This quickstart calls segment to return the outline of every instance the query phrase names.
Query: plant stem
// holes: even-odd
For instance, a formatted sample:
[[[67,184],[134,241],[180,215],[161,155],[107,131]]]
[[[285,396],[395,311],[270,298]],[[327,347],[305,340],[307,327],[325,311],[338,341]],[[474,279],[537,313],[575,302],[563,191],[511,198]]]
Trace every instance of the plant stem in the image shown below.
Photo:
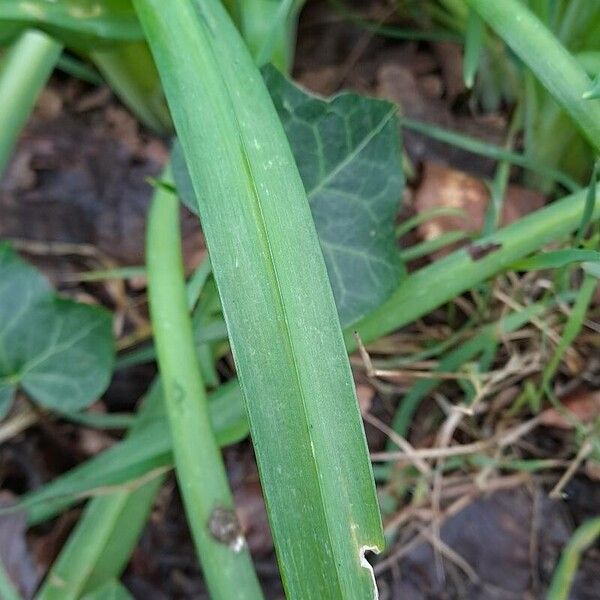
[[[583,553],[592,545],[600,534],[600,517],[588,520],[577,529],[562,552],[559,564],[553,576],[552,581],[547,596],[547,600],[568,600],[573,581]]]
[[[595,150],[600,153],[600,101],[587,101],[582,97],[591,87],[592,82],[578,62],[532,12],[518,0],[467,0],[467,4],[478,13],[531,69],[555,99],[571,117]]]
[[[0,177],[2,176],[12,153],[17,139],[32,111],[39,95],[46,83],[62,52],[62,45],[44,33],[34,30],[25,30],[12,45],[4,58],[0,72]]]
[[[178,198],[170,191],[161,188],[154,196],[149,216],[147,236],[147,256],[149,299],[159,365],[168,417],[170,424],[177,475],[191,531],[202,566],[207,584],[213,598],[226,600],[232,598],[263,598],[252,564],[249,553],[235,516],[233,502],[220,452],[212,430],[208,414],[205,391],[197,362],[190,317],[188,312],[181,249]]]

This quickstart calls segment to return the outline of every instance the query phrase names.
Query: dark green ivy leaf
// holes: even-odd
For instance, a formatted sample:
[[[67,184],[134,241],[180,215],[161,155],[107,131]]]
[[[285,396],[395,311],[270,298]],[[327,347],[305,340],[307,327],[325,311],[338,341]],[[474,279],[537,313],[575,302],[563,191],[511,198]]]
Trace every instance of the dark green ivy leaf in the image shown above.
[[[399,129],[395,106],[390,103],[345,92],[330,99],[323,99],[310,94],[292,83],[271,66],[262,71],[290,143],[307,193],[342,325],[346,327],[379,305],[397,288],[402,272],[402,267],[395,242],[394,223],[403,189]],[[173,176],[179,193],[187,207],[197,213],[193,191],[179,143],[174,143],[172,155]]]
[[[104,309],[58,298],[53,292],[45,278],[35,269],[20,259],[8,245],[1,244],[0,252],[0,414],[8,411],[16,388],[20,386],[29,396],[43,406],[61,411],[73,411],[88,406],[107,388],[114,364],[114,345],[110,314]]]

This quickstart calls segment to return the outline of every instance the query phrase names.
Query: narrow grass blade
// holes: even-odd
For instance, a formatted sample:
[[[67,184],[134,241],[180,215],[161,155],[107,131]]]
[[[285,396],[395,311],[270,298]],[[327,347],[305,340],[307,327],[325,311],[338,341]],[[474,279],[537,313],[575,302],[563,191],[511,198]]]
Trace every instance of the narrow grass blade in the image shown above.
[[[596,199],[596,189],[598,181],[598,174],[600,171],[600,161],[596,161],[593,168],[587,195],[585,208],[583,212],[581,222],[574,239],[573,243],[574,247],[580,245],[584,239],[588,230]]]
[[[112,48],[92,51],[89,55],[107,82],[119,97],[145,125],[158,134],[165,135],[172,133],[172,125],[160,84],[157,72],[147,46],[144,42],[130,42],[119,44]]]
[[[567,249],[541,253],[528,258],[517,261],[510,266],[511,270],[520,271],[531,271],[545,269],[553,269],[560,268],[575,263],[588,261],[593,262],[600,262],[600,252],[592,250],[574,249]]]
[[[484,28],[484,23],[477,13],[471,9],[469,14],[465,36],[465,43],[463,65],[463,77],[465,84],[468,89],[472,88],[474,84],[478,66],[482,44]]]
[[[467,4],[480,15],[529,67],[562,108],[567,112],[595,150],[600,152],[600,100],[586,100],[582,97],[592,87],[592,82],[578,62],[532,12],[520,0],[467,0]]]
[[[97,585],[105,582],[106,566],[99,564],[98,556],[108,556],[113,563],[122,557],[122,548],[129,552],[132,548],[131,539],[137,540],[139,533],[138,524],[146,521],[152,502],[131,502],[132,497],[153,499],[163,482],[163,478],[159,477],[134,492],[125,491],[95,500],[86,507],[78,525],[52,567],[44,584],[37,595],[35,600],[77,600],[87,591],[93,590]],[[106,552],[112,540],[113,545],[109,554]],[[124,565],[119,564],[117,577]],[[136,510],[127,510],[128,506]],[[117,531],[118,538],[114,538]],[[118,546],[114,545],[118,539]],[[117,570],[111,567],[110,571]]]
[[[364,557],[366,549],[382,549],[383,537],[365,438],[333,298],[306,196],[285,136],[261,76],[219,1],[165,3],[160,0],[135,0],[135,4],[157,64],[199,202],[200,213],[222,302],[238,373],[247,404],[252,435],[283,580],[289,598],[373,598],[373,574]]]
[[[580,332],[583,326],[598,283],[596,279],[591,275],[586,275],[579,290],[576,301],[566,323],[559,343],[550,359],[544,369],[539,392],[537,398],[541,398],[542,394],[547,390],[556,372],[565,353]],[[548,395],[550,399],[554,399],[554,394],[550,392]]]
[[[261,66],[271,62],[282,72],[289,72],[293,62],[296,38],[297,19],[304,0],[239,0],[240,25],[241,33],[255,59],[256,65]]]
[[[57,62],[62,50],[61,44],[42,32],[28,29],[13,43],[2,60],[0,70],[0,177],[2,177],[15,145],[17,139],[32,111],[39,95]]]
[[[557,170],[535,161],[529,157],[452,131],[432,124],[408,118],[402,116],[401,121],[402,126],[437,140],[457,147],[469,152],[501,161],[505,161],[548,177],[563,185],[566,189],[572,192],[579,190],[581,186],[567,175]]]
[[[358,14],[348,9],[344,0],[329,0],[329,2],[337,11],[340,15],[354,23],[359,27],[375,34],[393,39],[408,40],[441,41],[462,42],[462,37],[454,32],[444,29],[421,30],[417,28],[404,28],[382,24],[363,18]]]
[[[438,237],[422,242],[400,251],[400,256],[403,261],[406,262],[417,259],[435,252],[448,245],[464,240],[467,236],[465,232],[461,231],[449,231],[438,236]]]
[[[482,353],[490,341],[494,342],[500,340],[502,336],[521,327],[531,319],[543,313],[548,307],[543,303],[536,303],[517,313],[513,313],[503,318],[499,323],[486,326],[479,334],[445,355],[439,362],[436,371],[441,372],[454,372],[467,362],[473,360],[478,354]],[[414,414],[423,398],[432,392],[440,383],[439,379],[432,378],[417,381],[410,389],[399,405],[393,420],[392,428],[402,436],[406,435]],[[387,447],[391,450],[395,447],[390,440]]]
[[[366,344],[410,322],[500,272],[511,267],[514,262],[537,250],[548,242],[562,239],[578,228],[586,203],[587,190],[582,190],[531,214],[511,225],[480,239],[466,248],[459,250],[429,266],[421,269],[405,278],[398,290],[381,306],[356,324],[355,328]],[[591,222],[600,218],[600,199],[596,196]],[[346,333],[346,347],[351,350],[357,348],[353,334]]]
[[[121,482],[126,483],[130,478],[142,480],[154,472],[155,476],[140,487],[131,486],[91,500],[52,569],[43,593],[51,592],[50,581],[62,582],[60,593],[61,600],[69,600],[121,575],[141,534],[149,512],[164,479],[160,472],[172,465],[170,433],[165,419],[161,386],[157,378],[145,400],[127,439],[29,496],[28,524],[33,525],[54,516],[77,501],[82,494],[92,493],[95,488]],[[208,396],[212,428],[220,444],[232,443],[247,437],[248,425],[240,387],[233,379]],[[206,259],[188,282],[188,308],[193,308],[210,272],[210,263]],[[88,491],[81,488],[82,481],[88,484]],[[202,312],[200,306],[196,312]]]
[[[101,85],[105,82],[95,69],[87,64],[83,61],[73,56],[63,52],[57,63],[56,68],[73,77],[94,85]]]
[[[53,480],[39,489],[23,496],[16,508],[27,509],[29,525],[34,525],[53,517],[61,511],[86,497],[105,494],[120,486],[124,487],[147,476],[151,471],[158,472],[172,466],[171,439],[162,404],[163,400],[160,385],[156,382],[146,398],[143,408],[127,438],[79,466]],[[240,387],[235,379],[219,388],[209,396],[209,410],[213,429],[220,445],[228,445],[244,439],[248,434],[248,425]]]
[[[412,217],[403,221],[396,227],[395,234],[398,239],[421,224],[431,219],[444,216],[455,216],[465,218],[467,216],[465,211],[454,207],[440,207],[419,213]]]
[[[563,551],[557,568],[553,576],[551,584],[547,594],[547,600],[567,600],[570,596],[570,592],[575,575],[581,559],[582,554],[591,546],[600,535],[600,518],[595,518],[586,522],[577,529],[572,537]]]
[[[154,196],[148,218],[147,233],[147,246],[148,294],[159,368],[170,429],[177,476],[191,532],[209,591],[215,600],[227,600],[234,597],[249,600],[263,598],[241,529],[237,521],[224,465],[210,421],[205,391],[197,359],[191,319],[189,313],[183,266],[179,214],[179,199],[169,190],[159,186]]]

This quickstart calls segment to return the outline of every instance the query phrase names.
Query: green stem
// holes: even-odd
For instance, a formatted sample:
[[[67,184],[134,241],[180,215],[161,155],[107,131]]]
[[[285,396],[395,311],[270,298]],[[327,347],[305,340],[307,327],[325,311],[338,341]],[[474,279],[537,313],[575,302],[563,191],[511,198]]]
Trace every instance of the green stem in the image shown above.
[[[0,76],[0,178],[3,173],[11,156],[17,139],[32,111],[39,95],[46,83],[62,52],[61,44],[42,32],[34,30],[27,30],[13,43],[3,61]]]
[[[120,575],[150,511],[155,496],[164,481],[164,476],[158,476],[134,491],[125,490],[93,499],[86,507],[82,516],[54,564],[36,597],[37,600],[75,600],[98,585]],[[130,430],[129,437],[143,431],[146,425],[155,418],[159,418],[162,405],[161,386],[155,383],[148,394],[136,421]],[[59,508],[67,508],[68,502],[63,506],[59,504]]]
[[[600,534],[600,517],[589,520],[577,529],[563,551],[557,568],[553,576],[552,581],[547,596],[547,600],[568,600],[571,588],[578,566],[580,562],[582,553],[592,545]]]
[[[478,13],[531,69],[555,99],[571,117],[595,150],[600,152],[600,101],[585,101],[582,96],[590,89],[592,82],[578,62],[536,16],[518,0],[467,0],[467,4]]]
[[[517,260],[526,256],[550,241],[559,240],[578,228],[586,205],[587,190],[582,190],[529,215],[509,226],[482,238],[466,249],[459,250],[429,266],[419,270],[405,279],[400,286],[384,304],[353,326],[366,344],[411,322],[507,268]],[[345,336],[347,349],[356,350],[356,342],[352,333],[347,331]],[[597,192],[592,220],[600,218],[600,197]]]
[[[197,362],[190,317],[188,312],[181,249],[178,198],[165,188],[156,192],[150,211],[147,235],[147,255],[149,299],[165,402],[171,430],[177,475],[191,531],[211,595],[216,599],[245,598],[263,598],[261,593],[246,544],[239,530],[224,465],[209,419],[205,391]]]

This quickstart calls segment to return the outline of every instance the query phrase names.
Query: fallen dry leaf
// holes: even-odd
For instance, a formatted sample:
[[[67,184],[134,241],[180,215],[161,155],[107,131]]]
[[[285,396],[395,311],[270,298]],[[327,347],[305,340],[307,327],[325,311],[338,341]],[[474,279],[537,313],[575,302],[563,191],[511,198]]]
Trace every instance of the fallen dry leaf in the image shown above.
[[[600,416],[600,390],[586,390],[569,395],[562,400],[563,407],[571,413],[574,419],[582,423],[590,423]],[[542,425],[563,429],[572,429],[571,421],[554,407],[541,412],[540,419]]]
[[[481,180],[466,173],[435,163],[429,162],[424,164],[421,183],[414,196],[414,207],[417,213],[423,213],[439,208],[453,208],[463,211],[464,216],[443,216],[428,220],[419,226],[418,231],[420,237],[427,241],[434,239],[449,231],[463,231],[467,233],[476,233],[481,231],[490,195],[488,188]],[[519,219],[525,215],[544,206],[545,198],[537,192],[513,185],[508,187],[501,217],[501,225],[505,226]],[[448,247],[434,256],[439,257],[448,253],[452,248]]]

